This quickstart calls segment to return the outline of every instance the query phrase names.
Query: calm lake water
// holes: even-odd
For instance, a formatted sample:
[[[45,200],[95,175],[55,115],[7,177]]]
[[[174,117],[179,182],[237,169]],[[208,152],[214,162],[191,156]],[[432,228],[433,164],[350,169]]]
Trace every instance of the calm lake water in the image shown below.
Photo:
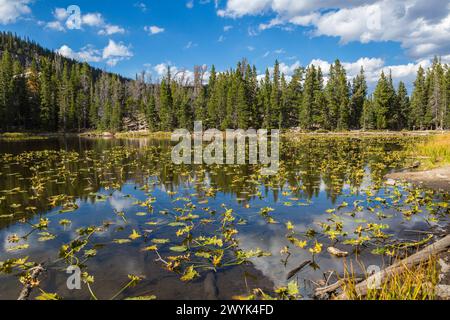
[[[274,290],[295,281],[303,298],[310,298],[315,283],[329,271],[342,275],[346,266],[352,265],[356,274],[363,274],[365,266],[376,265],[381,268],[391,260],[389,255],[399,241],[404,244],[427,239],[428,235],[417,231],[442,227],[447,223],[449,195],[403,186],[386,185],[382,177],[390,171],[402,168],[408,160],[403,152],[412,142],[410,137],[357,138],[339,137],[305,137],[289,141],[283,141],[280,153],[282,159],[279,174],[273,177],[260,176],[258,166],[176,166],[170,162],[170,141],[143,139],[110,139],[59,138],[10,142],[0,140],[0,261],[25,258],[30,262],[43,264],[47,271],[39,277],[40,287],[33,289],[32,299],[42,292],[56,293],[64,299],[90,299],[92,294],[84,281],[80,290],[68,290],[66,282],[70,275],[65,272],[69,265],[78,264],[89,277],[91,290],[98,299],[110,299],[129,282],[128,274],[138,276],[143,280],[118,294],[117,299],[154,295],[158,299],[227,299],[252,293],[256,287],[274,296]],[[17,266],[0,274],[0,299],[16,299],[22,287],[20,281],[21,267]],[[326,250],[330,245],[350,253],[347,258],[332,257]],[[315,261],[288,280],[288,273],[307,260]]]

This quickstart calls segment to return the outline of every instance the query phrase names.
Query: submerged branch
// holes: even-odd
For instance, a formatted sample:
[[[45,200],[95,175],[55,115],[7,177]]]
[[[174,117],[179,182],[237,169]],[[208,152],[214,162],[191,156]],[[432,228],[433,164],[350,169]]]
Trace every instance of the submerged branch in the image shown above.
[[[30,277],[26,282],[17,300],[27,300],[31,293],[35,283],[38,281],[38,278],[43,271],[45,270],[42,265],[39,265],[29,270],[31,272],[29,276]]]

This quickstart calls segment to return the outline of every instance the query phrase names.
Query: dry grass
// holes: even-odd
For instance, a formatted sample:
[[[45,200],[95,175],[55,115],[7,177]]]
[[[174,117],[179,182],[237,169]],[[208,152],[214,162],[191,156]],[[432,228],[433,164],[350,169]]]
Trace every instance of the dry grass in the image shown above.
[[[123,132],[117,133],[116,132],[115,137],[120,138],[140,138],[142,137],[156,139],[164,139],[162,140],[170,139],[172,134],[171,132],[160,132],[140,131],[136,131],[134,132]]]
[[[343,289],[346,295],[352,300],[435,300],[435,288],[439,280],[439,270],[436,257],[430,259],[413,268],[407,268],[402,272],[393,276],[376,289],[370,289],[367,296],[363,297],[359,297],[356,293],[355,289],[356,283],[355,277],[352,270],[346,272],[346,279]]]
[[[416,146],[414,152],[418,155],[425,158],[428,166],[437,166],[441,165],[450,164],[450,133],[436,135],[432,137],[428,140]]]
[[[26,140],[37,140],[46,139],[47,137],[35,135],[27,134],[29,133],[11,132],[5,132],[7,133],[0,134],[0,139],[5,140],[11,141]]]

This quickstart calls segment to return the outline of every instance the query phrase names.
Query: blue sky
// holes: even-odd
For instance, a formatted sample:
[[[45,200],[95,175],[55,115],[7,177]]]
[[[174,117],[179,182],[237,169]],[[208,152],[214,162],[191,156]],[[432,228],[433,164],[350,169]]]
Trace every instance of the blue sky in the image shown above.
[[[321,66],[326,72],[330,62],[337,58],[344,62],[350,76],[354,75],[362,65],[366,69],[369,82],[374,82],[381,71],[391,69],[395,78],[403,80],[410,84],[419,65],[428,66],[433,55],[440,55],[445,62],[450,60],[450,11],[448,1],[436,0],[421,1],[379,0],[370,1],[360,0],[353,1],[329,0],[316,1],[298,0],[139,0],[124,1],[76,0],[69,1],[17,0],[0,0],[0,29],[15,32],[22,36],[27,36],[44,46],[79,60],[84,60],[96,66],[131,77],[143,70],[151,71],[156,79],[163,70],[162,66],[169,64],[178,69],[192,70],[194,65],[215,64],[219,71],[235,66],[237,61],[245,57],[263,73],[266,67],[271,67],[277,58],[282,64],[282,70],[288,75],[298,66],[313,63]],[[81,11],[81,29],[71,29],[71,18],[66,9],[71,5],[77,5]]]

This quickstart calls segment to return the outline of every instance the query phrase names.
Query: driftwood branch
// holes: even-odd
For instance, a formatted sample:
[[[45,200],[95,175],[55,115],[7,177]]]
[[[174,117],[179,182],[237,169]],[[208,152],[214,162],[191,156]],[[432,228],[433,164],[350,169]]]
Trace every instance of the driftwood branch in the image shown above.
[[[17,300],[27,300],[30,295],[33,288],[33,283],[36,282],[41,273],[45,270],[44,269],[42,265],[38,265],[30,270],[31,271],[30,278],[24,285],[24,286]]]
[[[287,275],[287,280],[290,280],[292,278],[305,267],[313,262],[309,260],[304,262],[300,265],[300,266],[296,268],[289,272],[288,277]]]
[[[361,282],[355,286],[355,290],[357,295],[361,297],[366,296],[368,292],[369,288],[369,284],[377,283],[376,281],[386,282],[394,276],[400,273],[406,269],[413,267],[428,259],[432,256],[436,255],[447,250],[450,246],[450,235],[448,235],[440,240],[428,246],[422,250],[411,256],[405,259],[398,262],[387,268],[368,277],[365,281]],[[348,298],[345,293],[342,293],[336,298],[342,300],[347,300]]]
[[[333,293],[334,292],[340,288],[345,284],[345,281],[341,279],[342,280],[339,280],[333,284],[328,286],[317,288],[315,291],[315,297],[322,298],[327,294]],[[358,279],[354,279],[358,282],[364,280],[361,278],[356,278]]]

